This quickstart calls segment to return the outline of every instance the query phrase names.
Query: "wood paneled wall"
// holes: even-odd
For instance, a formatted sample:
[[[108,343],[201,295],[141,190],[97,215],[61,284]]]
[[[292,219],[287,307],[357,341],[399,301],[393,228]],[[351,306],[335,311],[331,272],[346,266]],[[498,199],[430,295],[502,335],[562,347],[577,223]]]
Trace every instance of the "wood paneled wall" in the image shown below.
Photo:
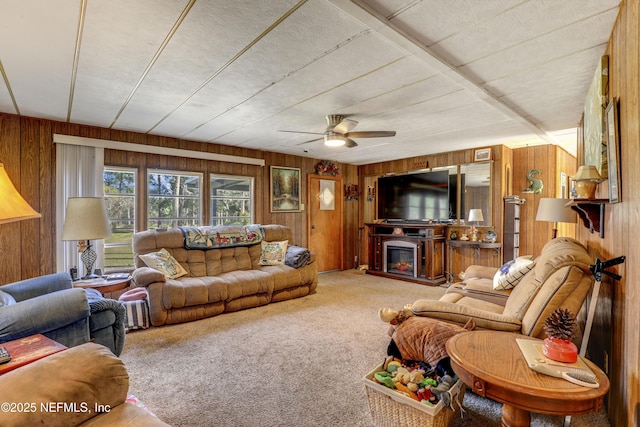
[[[277,223],[292,227],[295,242],[303,246],[307,244],[307,210],[295,213],[270,213],[269,184],[270,165],[301,168],[302,202],[307,205],[306,176],[313,173],[319,160],[276,153],[182,140],[151,135],[57,122],[5,114],[0,114],[0,157],[16,187],[24,197],[43,217],[38,219],[0,225],[0,284],[10,283],[19,280],[55,272],[56,268],[55,242],[56,236],[55,205],[55,148],[52,135],[59,134],[104,139],[108,140],[265,159],[265,167],[132,152],[122,150],[105,150],[105,163],[114,166],[137,167],[144,178],[146,168],[165,168],[173,170],[208,172],[255,177],[256,206],[255,213],[257,223]],[[344,260],[345,266],[352,266],[355,255],[357,238],[357,202],[346,202],[344,218],[345,234]],[[337,164],[346,183],[357,184],[357,166]],[[140,212],[141,219],[146,212]]]
[[[543,246],[551,239],[553,226],[552,222],[539,222],[535,220],[540,199],[561,197],[560,174],[564,173],[569,177],[575,175],[576,169],[576,159],[563,149],[553,145],[543,145],[516,149],[512,151],[513,177],[513,193],[526,201],[520,208],[520,255],[539,255]],[[522,192],[529,187],[527,173],[534,169],[540,170],[540,175],[534,175],[543,181],[544,186],[540,194]],[[558,228],[558,236],[576,237],[576,225],[559,223]]]
[[[619,282],[606,277],[601,290],[594,328],[596,341],[610,343],[610,350],[604,346],[590,348],[593,358],[607,360],[611,386],[608,405],[609,416],[612,426],[622,426],[635,427],[640,425],[640,270],[638,263],[640,257],[640,241],[636,227],[640,223],[640,114],[640,3],[636,0],[622,0],[620,12],[612,32],[606,52],[609,56],[609,97],[617,97],[619,101],[620,121],[620,133],[621,203],[605,205],[604,239],[597,234],[592,234],[583,226],[577,227],[578,239],[588,246],[590,254],[603,260],[625,255],[627,262],[610,270],[623,276]],[[579,144],[578,159],[582,159],[582,148]],[[608,186],[607,181],[599,186]]]

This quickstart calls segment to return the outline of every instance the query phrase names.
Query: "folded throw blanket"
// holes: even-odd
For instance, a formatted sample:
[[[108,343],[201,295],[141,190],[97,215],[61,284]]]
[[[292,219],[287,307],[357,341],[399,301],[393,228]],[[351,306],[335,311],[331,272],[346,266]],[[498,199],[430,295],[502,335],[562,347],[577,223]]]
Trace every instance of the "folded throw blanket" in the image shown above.
[[[229,247],[254,245],[261,242],[264,238],[264,229],[261,225],[253,224],[252,225],[242,226],[235,225],[227,226],[180,227],[184,236],[184,244],[186,249],[215,249]]]
[[[295,268],[299,268],[305,266],[309,261],[311,257],[310,251],[308,249],[293,245],[287,247],[285,259],[285,264],[291,267]]]

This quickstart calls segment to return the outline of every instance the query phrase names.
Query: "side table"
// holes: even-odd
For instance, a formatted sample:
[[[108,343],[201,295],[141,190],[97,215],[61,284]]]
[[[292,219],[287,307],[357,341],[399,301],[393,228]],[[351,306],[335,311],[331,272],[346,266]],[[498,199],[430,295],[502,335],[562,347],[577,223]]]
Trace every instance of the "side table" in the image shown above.
[[[464,383],[471,387],[476,394],[503,403],[502,416],[502,426],[511,427],[525,427],[530,425],[531,417],[530,412],[542,413],[560,416],[585,414],[599,411],[603,404],[603,399],[610,386],[608,378],[596,365],[583,358],[587,366],[596,374],[600,386],[596,388],[581,387],[565,380],[538,373],[530,369],[515,339],[536,339],[512,333],[483,330],[458,334],[447,341],[446,348],[451,358],[451,364],[454,371]]]
[[[50,355],[67,349],[67,347],[40,334],[2,343],[0,346],[5,347],[10,354],[12,359],[8,363],[0,364],[0,375]]]
[[[129,276],[128,278],[115,280],[107,280],[103,278],[92,279],[84,280],[78,280],[73,282],[73,287],[88,288],[95,289],[103,295],[107,293],[115,292],[126,288],[130,285],[131,277]]]

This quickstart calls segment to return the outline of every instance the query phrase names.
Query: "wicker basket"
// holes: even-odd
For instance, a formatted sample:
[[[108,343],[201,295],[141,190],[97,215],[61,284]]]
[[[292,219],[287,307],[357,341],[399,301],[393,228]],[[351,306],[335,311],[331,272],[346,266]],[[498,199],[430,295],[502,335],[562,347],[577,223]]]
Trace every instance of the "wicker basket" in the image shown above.
[[[447,408],[440,402],[434,407],[429,406],[403,395],[376,382],[373,378],[374,373],[381,371],[383,367],[379,366],[364,377],[365,385],[373,424],[378,427],[449,427],[455,418],[460,412],[460,407],[466,387],[458,380],[451,390],[455,402],[452,406],[454,411]]]

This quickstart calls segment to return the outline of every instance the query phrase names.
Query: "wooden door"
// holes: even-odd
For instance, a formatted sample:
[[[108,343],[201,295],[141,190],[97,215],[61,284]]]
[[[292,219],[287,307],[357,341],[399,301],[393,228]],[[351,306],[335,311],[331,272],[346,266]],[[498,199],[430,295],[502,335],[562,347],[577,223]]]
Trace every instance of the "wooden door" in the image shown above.
[[[338,270],[343,270],[343,264],[343,182],[341,177],[312,175],[308,175],[307,191],[308,195],[308,246],[311,251],[316,254],[319,272]]]

